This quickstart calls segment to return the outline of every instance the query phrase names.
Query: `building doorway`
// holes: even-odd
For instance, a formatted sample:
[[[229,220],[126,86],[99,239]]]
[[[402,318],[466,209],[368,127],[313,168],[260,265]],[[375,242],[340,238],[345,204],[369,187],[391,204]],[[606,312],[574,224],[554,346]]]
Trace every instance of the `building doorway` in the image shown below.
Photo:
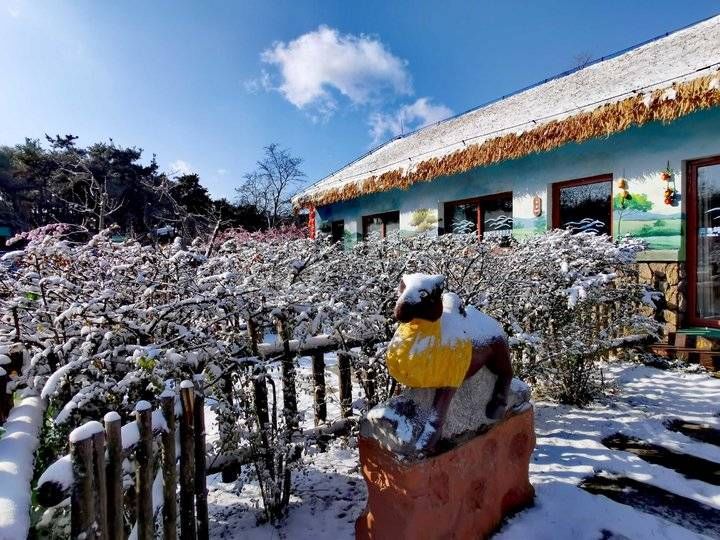
[[[688,306],[688,320],[691,325],[720,327],[720,155],[711,158],[687,162],[687,234]]]

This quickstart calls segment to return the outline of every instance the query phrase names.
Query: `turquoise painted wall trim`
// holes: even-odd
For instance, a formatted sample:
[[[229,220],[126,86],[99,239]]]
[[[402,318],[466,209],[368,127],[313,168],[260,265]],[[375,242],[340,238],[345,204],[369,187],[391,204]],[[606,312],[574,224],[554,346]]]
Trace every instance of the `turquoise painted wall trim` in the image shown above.
[[[439,178],[431,182],[415,184],[406,190],[392,190],[318,208],[318,222],[344,220],[347,237],[358,238],[362,233],[362,215],[399,210],[402,233],[411,234],[428,229],[428,223],[436,223],[430,229],[436,231],[444,226],[444,203],[457,200],[509,191],[513,192],[514,237],[520,238],[545,230],[551,222],[551,185],[556,182],[612,173],[614,181],[614,196],[617,196],[616,180],[627,178],[629,193],[646,203],[614,211],[613,233],[616,237],[627,234],[647,240],[650,248],[640,257],[644,260],[671,261],[684,259],[684,208],[683,193],[685,177],[684,161],[720,154],[720,108],[690,114],[670,124],[654,123],[634,128],[607,138],[580,143],[571,143],[554,150],[471,170],[465,173]],[[675,173],[675,184],[678,191],[676,205],[668,206],[662,201],[665,184],[659,177],[668,164]],[[535,196],[542,198],[542,216],[533,216],[532,201]],[[423,225],[417,227],[417,210],[423,210]]]

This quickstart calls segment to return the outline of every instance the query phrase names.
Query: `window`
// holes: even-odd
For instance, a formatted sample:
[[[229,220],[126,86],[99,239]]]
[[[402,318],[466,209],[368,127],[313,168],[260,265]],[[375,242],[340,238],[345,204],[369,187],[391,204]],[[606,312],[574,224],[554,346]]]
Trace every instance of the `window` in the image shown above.
[[[339,242],[343,242],[344,236],[344,220],[339,220],[331,222],[331,234],[332,242],[335,243]]]
[[[600,234],[610,235],[612,228],[612,175],[603,175],[553,184],[553,228],[562,228],[575,232],[594,232]]]
[[[381,238],[385,238],[387,235],[399,230],[399,211],[363,216],[363,238],[367,239],[370,234],[377,233]]]
[[[689,289],[689,308],[688,312],[690,324],[714,327],[720,327],[720,156],[688,162],[687,217],[687,238],[688,254],[687,258]]]
[[[446,232],[465,234],[475,232],[482,238],[495,238],[510,237],[513,223],[512,212],[512,193],[509,192],[490,196],[451,202],[445,204],[445,228]]]

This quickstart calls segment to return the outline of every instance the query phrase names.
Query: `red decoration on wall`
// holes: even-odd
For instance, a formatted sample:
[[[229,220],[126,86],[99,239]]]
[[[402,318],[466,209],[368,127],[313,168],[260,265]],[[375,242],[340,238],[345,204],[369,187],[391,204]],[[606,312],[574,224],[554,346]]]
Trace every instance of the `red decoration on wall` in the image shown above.
[[[661,171],[660,175],[660,179],[666,183],[666,187],[664,191],[664,203],[667,205],[674,206],[676,199],[676,190],[674,178],[674,171],[670,168],[670,163],[668,160],[667,166],[665,170]]]
[[[309,207],[308,229],[309,239],[316,239],[316,218],[315,209],[314,205]]]

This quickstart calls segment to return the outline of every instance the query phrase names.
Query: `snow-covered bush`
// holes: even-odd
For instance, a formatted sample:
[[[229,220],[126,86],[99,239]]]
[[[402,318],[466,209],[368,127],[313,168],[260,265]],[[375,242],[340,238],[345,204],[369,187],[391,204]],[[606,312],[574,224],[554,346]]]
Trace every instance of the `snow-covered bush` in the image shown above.
[[[657,339],[658,323],[642,314],[641,306],[651,304],[658,295],[639,282],[632,263],[643,246],[638,241],[629,239],[616,244],[607,238],[588,233],[573,235],[565,231],[554,231],[541,236],[533,237],[509,250],[491,255],[476,278],[469,279],[476,287],[467,291],[469,300],[484,306],[486,311],[503,322],[510,337],[516,372],[550,397],[563,402],[583,405],[598,396],[602,389],[601,359],[608,359],[613,350],[628,345],[635,345]]]
[[[597,362],[614,348],[655,336],[657,323],[640,314],[639,304],[652,301],[652,293],[634,279],[631,264],[641,245],[629,240],[616,243],[605,237],[554,231],[506,248],[465,235],[424,236],[377,238],[345,250],[326,239],[311,240],[289,231],[272,234],[230,233],[209,252],[199,239],[186,247],[179,239],[167,246],[145,246],[133,240],[114,242],[108,229],[82,243],[61,227],[25,234],[26,248],[6,254],[0,267],[0,344],[20,340],[27,359],[15,386],[35,389],[49,401],[46,460],[65,452],[63,434],[87,419],[98,419],[109,410],[116,410],[128,421],[137,400],[154,400],[168,385],[203,373],[208,401],[214,404],[220,423],[219,453],[265,445],[284,460],[295,451],[297,419],[285,414],[266,443],[252,438],[258,427],[253,402],[253,387],[284,357],[281,345],[257,347],[280,320],[293,346],[334,344],[350,356],[355,376],[365,390],[367,406],[387,398],[396,386],[385,370],[384,350],[396,327],[392,312],[401,275],[413,272],[444,273],[448,279],[448,287],[501,321],[510,336],[516,371],[549,396],[565,402],[586,403],[598,394],[601,375]],[[283,401],[295,380],[291,361],[283,364]],[[278,474],[284,474],[284,465],[275,468]]]

